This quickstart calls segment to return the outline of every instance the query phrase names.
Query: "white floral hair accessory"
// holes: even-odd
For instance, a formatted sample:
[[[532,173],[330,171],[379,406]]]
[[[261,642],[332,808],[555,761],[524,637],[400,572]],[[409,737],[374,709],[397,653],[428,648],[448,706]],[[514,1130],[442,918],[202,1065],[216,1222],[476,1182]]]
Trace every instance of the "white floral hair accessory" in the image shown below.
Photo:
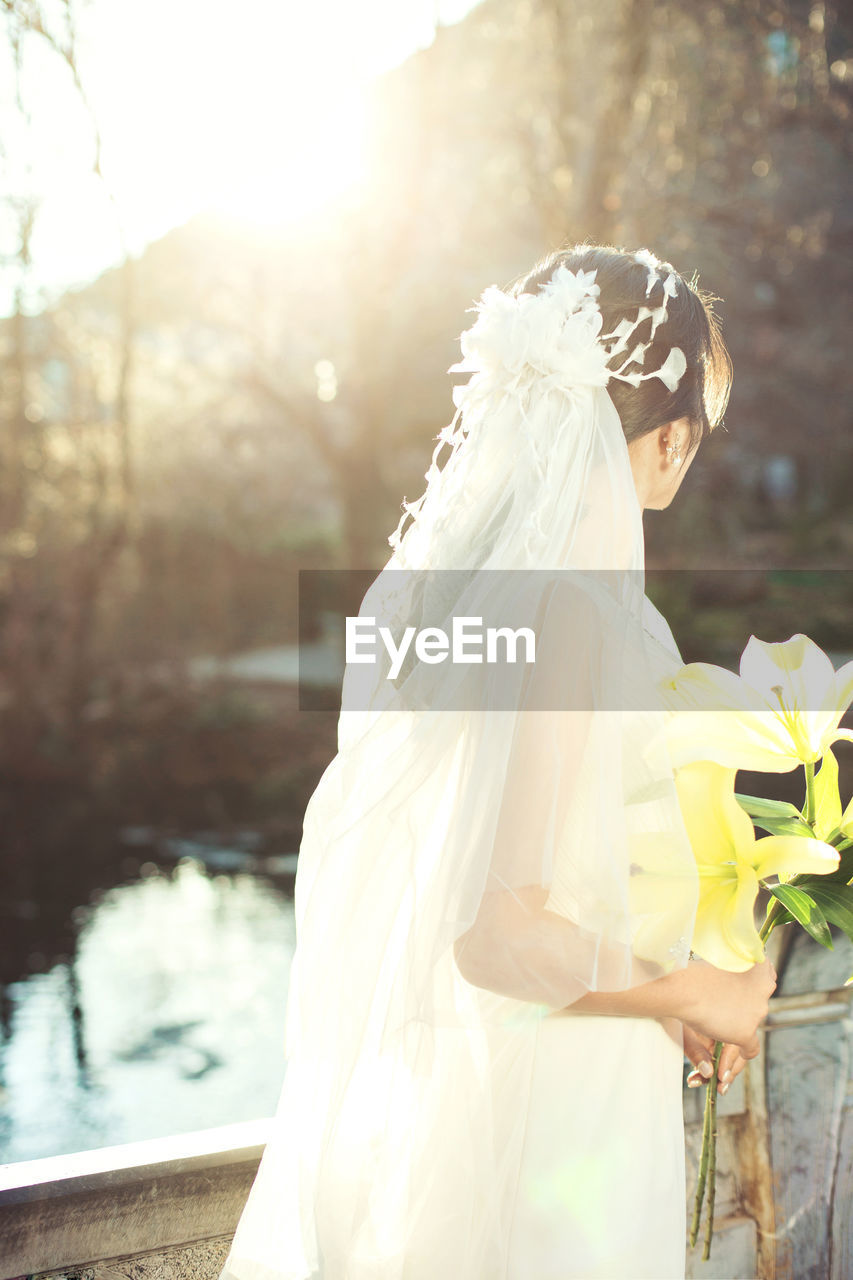
[[[602,316],[598,303],[599,287],[595,282],[596,270],[573,272],[561,264],[537,294],[525,292],[512,296],[493,286],[486,289],[474,310],[478,312],[475,324],[460,336],[463,359],[450,367],[449,372],[468,372],[474,375],[466,386],[454,387],[453,398],[457,407],[494,392],[518,390],[533,379],[544,379],[546,384],[566,391],[583,386],[605,386],[612,377],[636,386],[649,378],[659,377],[670,392],[675,390],[687,367],[682,349],[674,346],[658,370],[627,372],[630,365],[641,365],[658,328],[666,319],[668,299],[677,294],[676,276],[671,271],[663,279],[659,261],[647,249],[634,254],[634,261],[648,269],[646,297],[657,281],[663,285],[663,299],[658,307],[640,306],[635,319],[623,318],[611,333],[601,334]],[[629,347],[631,336],[647,319],[652,323],[648,340]],[[608,367],[611,359],[625,351],[623,363],[615,370]]]
[[[657,281],[662,287],[660,305],[639,304],[634,319],[626,317],[605,334],[595,270],[573,272],[561,264],[536,293],[509,294],[494,286],[487,288],[476,305],[477,321],[459,337],[463,358],[448,371],[471,373],[468,382],[452,389],[457,412],[452,422],[440,431],[425,478],[428,486],[418,500],[402,502],[403,514],[389,541],[401,565],[469,566],[495,563],[501,567],[575,563],[621,565],[633,556],[640,567],[642,524],[623,529],[615,544],[607,530],[596,532],[597,552],[581,555],[581,539],[591,537],[592,519],[580,526],[593,501],[600,510],[636,511],[636,499],[620,420],[606,389],[611,378],[635,385],[657,377],[673,392],[687,368],[683,350],[673,346],[658,369],[643,369],[644,358],[666,316],[669,299],[677,295],[677,277],[645,249],[633,259],[647,270],[646,299]],[[635,340],[636,330],[648,320],[646,341]],[[588,482],[594,470],[599,488],[593,497]],[[438,457],[446,447],[451,453],[441,468]],[[597,468],[587,471],[592,457],[598,458]],[[623,358],[615,369],[609,367],[615,356]]]

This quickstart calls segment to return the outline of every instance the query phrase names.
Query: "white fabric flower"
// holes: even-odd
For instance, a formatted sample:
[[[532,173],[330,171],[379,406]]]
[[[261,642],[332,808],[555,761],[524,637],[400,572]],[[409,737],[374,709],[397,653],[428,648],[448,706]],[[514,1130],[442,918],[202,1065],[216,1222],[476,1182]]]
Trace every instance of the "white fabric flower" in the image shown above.
[[[646,295],[648,296],[655,282],[660,279],[658,271],[660,263],[656,256],[650,251],[646,249],[641,249],[634,256],[634,261],[639,264],[647,268],[647,278]]]
[[[493,286],[485,290],[477,307],[477,320],[460,336],[463,359],[450,367],[449,372],[470,372],[478,376],[493,388],[499,381],[510,382],[522,375],[549,378],[554,386],[605,386],[610,376],[607,366],[609,354],[600,341],[601,315],[597,300],[599,291],[594,271],[573,273],[561,265],[537,294],[523,293],[513,297]],[[456,388],[455,400],[458,405],[467,399],[467,388]]]
[[[460,341],[463,360],[452,366],[448,372],[492,372],[502,368],[511,374],[518,373],[527,361],[528,347],[528,329],[517,300],[493,285],[485,290],[477,306],[478,316],[473,326],[461,334]]]
[[[596,270],[573,272],[561,264],[535,294],[525,292],[513,297],[494,286],[486,289],[476,307],[477,321],[460,336],[463,359],[451,366],[448,372],[467,372],[474,375],[466,386],[454,388],[453,399],[458,408],[468,407],[498,391],[519,389],[521,382],[546,379],[546,385],[567,391],[582,387],[605,387],[612,376],[636,385],[650,377],[659,377],[672,392],[687,367],[682,350],[674,347],[659,370],[624,372],[628,364],[642,365],[647,345],[637,344],[619,372],[608,369],[608,361],[627,347],[630,336],[644,320],[651,318],[653,330],[666,319],[666,298],[675,294],[675,277],[671,274],[664,283],[664,304],[656,308],[640,307],[635,320],[623,319],[611,334],[603,335]],[[650,269],[650,283],[659,278],[656,258],[644,249],[635,258]]]
[[[681,378],[686,370],[687,364],[683,351],[677,347],[672,347],[663,365],[656,371],[656,375],[663,381],[668,390],[675,391]]]

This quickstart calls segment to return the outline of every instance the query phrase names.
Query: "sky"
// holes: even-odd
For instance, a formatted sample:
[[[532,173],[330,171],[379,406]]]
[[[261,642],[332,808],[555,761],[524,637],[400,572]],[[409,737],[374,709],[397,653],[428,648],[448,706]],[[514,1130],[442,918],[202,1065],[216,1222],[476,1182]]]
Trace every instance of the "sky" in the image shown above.
[[[24,46],[22,78],[23,114],[14,107],[11,55],[5,25],[0,22],[0,182],[4,191],[34,190],[41,199],[33,237],[33,301],[92,279],[120,258],[117,214],[133,253],[198,212],[213,211],[257,225],[285,225],[317,207],[358,179],[362,157],[364,87],[371,79],[432,42],[436,20],[446,24],[460,20],[478,0],[260,0],[88,0],[79,7],[77,42],[79,72],[102,136],[102,171],[115,203],[92,172],[93,130],[66,68],[41,40],[31,36]],[[7,252],[16,235],[7,202],[0,211],[0,252]],[[0,310],[8,312],[14,280],[0,269]]]

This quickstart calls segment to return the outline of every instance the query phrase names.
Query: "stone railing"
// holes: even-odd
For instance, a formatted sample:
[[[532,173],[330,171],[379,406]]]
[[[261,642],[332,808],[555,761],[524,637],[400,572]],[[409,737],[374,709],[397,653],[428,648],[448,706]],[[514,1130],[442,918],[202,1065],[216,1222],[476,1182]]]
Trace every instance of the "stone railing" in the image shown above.
[[[76,1280],[216,1280],[267,1141],[270,1119],[189,1134],[4,1166],[0,1171],[0,1280],[59,1277]]]

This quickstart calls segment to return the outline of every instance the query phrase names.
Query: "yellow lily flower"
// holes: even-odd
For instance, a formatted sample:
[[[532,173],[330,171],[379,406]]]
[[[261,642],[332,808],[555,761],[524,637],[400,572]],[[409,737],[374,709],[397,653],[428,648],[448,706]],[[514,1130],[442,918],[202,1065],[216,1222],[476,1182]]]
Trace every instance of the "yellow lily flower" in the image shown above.
[[[761,880],[769,876],[788,876],[798,873],[829,874],[837,868],[840,856],[834,848],[820,840],[799,836],[766,836],[756,840],[752,823],[733,795],[736,770],[703,759],[686,765],[676,771],[675,781],[682,813],[699,872],[699,897],[692,949],[710,963],[731,971],[743,971],[764,958],[764,951],[754,920],[754,906]]]
[[[839,776],[838,765],[832,750],[828,748],[822,760],[821,767],[815,778],[815,817],[814,832],[819,839],[827,839],[837,831],[846,838],[853,838],[853,797],[843,812],[839,789]]]
[[[781,643],[767,643],[751,637],[740,659],[740,675],[708,663],[689,663],[661,686],[667,707],[679,713],[670,717],[665,734],[674,767],[702,757],[725,767],[785,773],[801,764],[820,760],[836,739],[853,739],[853,733],[838,726],[853,698],[853,661],[836,671],[827,655],[806,635],[798,634]]]

